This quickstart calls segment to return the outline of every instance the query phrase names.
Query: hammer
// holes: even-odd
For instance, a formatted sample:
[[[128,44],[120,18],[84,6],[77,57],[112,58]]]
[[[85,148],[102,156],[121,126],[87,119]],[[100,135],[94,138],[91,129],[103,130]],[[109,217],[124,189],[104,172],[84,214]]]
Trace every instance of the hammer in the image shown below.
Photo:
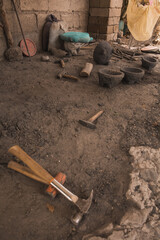
[[[96,127],[96,126],[93,122],[102,115],[104,111],[102,111],[104,110],[100,111],[89,119],[90,120],[85,121],[87,120],[79,120],[79,123],[86,127],[93,129],[97,128]]]
[[[8,164],[8,168],[9,168],[25,175],[26,176],[27,176],[35,180],[43,183],[48,185],[48,184],[43,178],[39,177],[36,175],[34,173],[31,169],[25,166],[23,166],[14,161],[10,161]],[[46,193],[52,196],[52,198],[55,198],[57,194],[57,190],[52,186],[50,184],[46,190]],[[64,183],[66,179],[66,175],[63,173],[59,172],[56,176],[55,179],[62,184],[64,184]]]
[[[75,76],[61,73],[60,72],[57,76],[57,78],[62,79],[63,78],[70,79],[76,82],[79,81],[79,80],[80,79]]]
[[[80,198],[76,195],[71,192],[61,184],[54,178],[50,175],[51,174],[47,171],[40,165],[35,161],[26,153],[18,146],[17,145],[12,147],[9,150],[10,153],[18,158],[26,164],[34,173],[36,175],[44,180],[49,186],[49,184],[53,186],[54,187],[70,201],[78,207],[81,213],[86,214],[88,211],[91,205],[93,197],[93,190],[92,190],[88,199],[82,199]]]

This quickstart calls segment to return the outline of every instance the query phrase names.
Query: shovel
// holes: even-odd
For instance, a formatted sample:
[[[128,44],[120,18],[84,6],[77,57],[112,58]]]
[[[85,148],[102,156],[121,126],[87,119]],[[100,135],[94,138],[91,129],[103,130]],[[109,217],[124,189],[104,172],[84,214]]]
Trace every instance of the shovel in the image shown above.
[[[9,150],[10,153],[18,158],[22,161],[38,176],[44,180],[47,184],[51,184],[54,187],[61,193],[70,201],[76,205],[80,210],[83,214],[86,214],[88,211],[91,205],[93,196],[93,189],[88,199],[82,199],[77,196],[71,192],[61,184],[54,178],[41,166],[36,162],[29,156],[18,146],[17,145],[12,147]]]

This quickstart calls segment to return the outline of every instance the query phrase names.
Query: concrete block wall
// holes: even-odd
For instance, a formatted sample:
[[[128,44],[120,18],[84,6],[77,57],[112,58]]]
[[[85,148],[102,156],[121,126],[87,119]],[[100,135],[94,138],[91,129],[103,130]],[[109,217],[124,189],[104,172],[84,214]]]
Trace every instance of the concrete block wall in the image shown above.
[[[80,31],[87,31],[88,22],[89,6],[89,0],[30,0],[15,0],[18,10],[23,29],[26,37],[30,38],[34,40],[39,50],[41,49],[41,39],[42,39],[41,35],[43,26],[45,22],[46,16],[53,14],[60,20],[66,21],[69,27],[69,30]],[[4,0],[4,3],[9,23],[13,37],[14,41],[14,45],[17,45],[22,38],[20,30],[14,10],[12,5],[11,0]],[[2,26],[0,25],[0,56],[2,56],[6,48],[7,48]]]
[[[118,31],[119,29],[119,23],[123,1],[124,0],[90,0],[90,9],[89,16],[88,31],[93,37],[106,40],[108,41],[112,40],[116,40]]]

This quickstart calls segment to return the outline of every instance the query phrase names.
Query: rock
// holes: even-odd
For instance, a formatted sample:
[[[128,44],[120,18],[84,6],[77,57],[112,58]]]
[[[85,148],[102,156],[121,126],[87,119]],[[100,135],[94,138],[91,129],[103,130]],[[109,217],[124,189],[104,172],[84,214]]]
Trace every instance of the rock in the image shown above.
[[[52,48],[51,50],[50,48],[51,53],[56,57],[58,58],[62,58],[66,56],[67,54],[67,52],[63,50],[54,48]]]
[[[132,230],[134,231],[129,232],[127,236],[125,236],[125,240],[137,240],[137,236],[138,234],[136,230]]]
[[[113,225],[111,222],[109,225],[105,226],[105,225],[101,228],[96,231],[96,232],[98,235],[107,234],[111,233],[113,230]]]
[[[106,239],[109,240],[124,240],[124,233],[121,229],[121,231],[113,231],[113,233]]]
[[[142,179],[139,178],[139,173],[137,172],[133,172],[131,175],[131,182],[128,190],[126,194],[127,199],[134,201],[140,209],[144,209],[145,207],[149,207],[154,205],[153,200],[152,202],[151,195],[152,193],[147,182],[146,182]]]
[[[112,48],[108,42],[104,41],[103,41],[97,45],[94,51],[93,55],[94,61],[98,64],[105,65],[109,64],[110,59],[112,55]]]
[[[152,181],[156,183],[158,179],[158,175],[155,169],[151,168],[153,169],[144,169],[140,170],[140,177],[144,179],[145,181],[150,182]]]
[[[108,239],[104,238],[93,236],[95,237],[88,238],[88,240],[106,240]]]
[[[120,224],[122,226],[126,226],[132,228],[138,228],[143,226],[143,225],[146,221],[150,212],[152,211],[152,208],[145,209],[141,210],[138,210],[134,208],[131,209],[123,216],[121,221]]]
[[[49,56],[42,56],[41,59],[41,61],[46,62],[48,62],[50,60]]]
[[[19,61],[23,60],[23,58],[22,51],[20,47],[12,47],[8,49],[7,49],[4,54],[6,59],[9,61]]]

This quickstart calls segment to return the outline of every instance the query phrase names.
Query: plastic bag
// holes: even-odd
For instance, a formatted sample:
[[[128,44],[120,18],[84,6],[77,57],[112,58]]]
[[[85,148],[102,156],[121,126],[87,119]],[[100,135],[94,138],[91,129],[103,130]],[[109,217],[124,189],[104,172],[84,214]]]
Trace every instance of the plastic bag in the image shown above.
[[[154,4],[150,5],[145,5],[139,4],[138,5],[136,0],[129,0],[127,11],[127,22],[128,28],[130,31],[133,37],[138,41],[144,41],[148,40],[152,37],[153,31],[154,28],[160,15],[160,11],[159,10]]]
[[[80,32],[67,32],[63,34],[60,35],[62,36],[60,36],[62,40],[69,42],[73,42],[78,43],[78,42],[83,43],[87,43],[93,40],[94,39],[90,37],[88,33]]]

